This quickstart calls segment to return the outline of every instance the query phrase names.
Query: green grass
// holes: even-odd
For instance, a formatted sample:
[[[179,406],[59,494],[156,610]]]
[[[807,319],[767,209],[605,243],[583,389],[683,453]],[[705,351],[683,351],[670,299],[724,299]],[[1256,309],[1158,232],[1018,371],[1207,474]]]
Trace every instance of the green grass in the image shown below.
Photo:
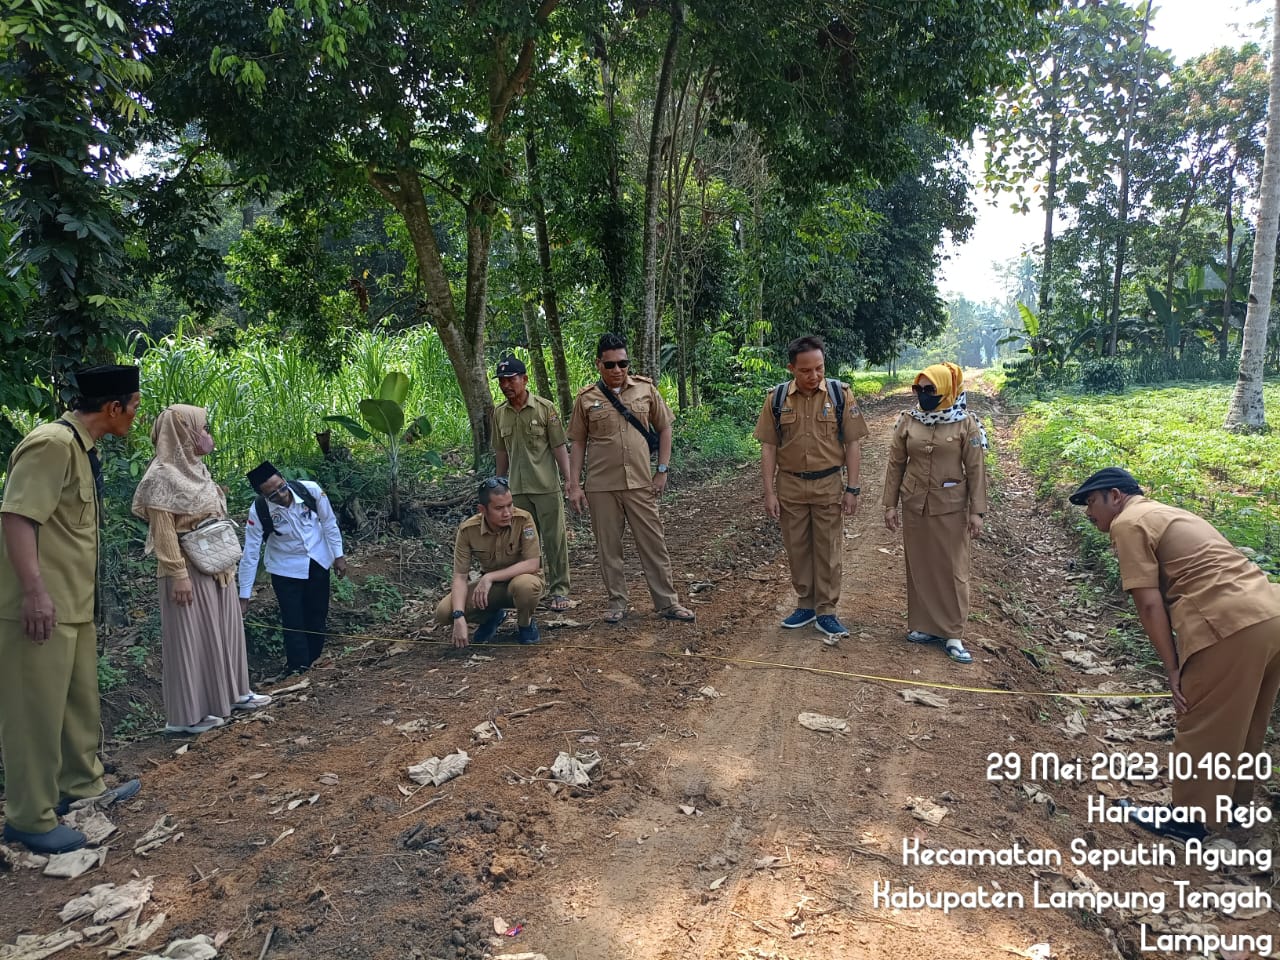
[[[1092,472],[1106,465],[1120,465],[1130,470],[1152,498],[1188,509],[1210,521],[1235,545],[1256,550],[1259,563],[1273,575],[1280,574],[1280,433],[1241,436],[1221,430],[1232,389],[1231,384],[1206,384],[1144,389],[1106,397],[1064,396],[1029,404],[1015,434],[1021,459],[1041,483],[1041,493],[1064,496]],[[1089,553],[1107,554],[1106,539],[1084,521],[1083,511],[1076,511]],[[1265,387],[1266,404],[1273,417],[1280,416],[1280,382]]]

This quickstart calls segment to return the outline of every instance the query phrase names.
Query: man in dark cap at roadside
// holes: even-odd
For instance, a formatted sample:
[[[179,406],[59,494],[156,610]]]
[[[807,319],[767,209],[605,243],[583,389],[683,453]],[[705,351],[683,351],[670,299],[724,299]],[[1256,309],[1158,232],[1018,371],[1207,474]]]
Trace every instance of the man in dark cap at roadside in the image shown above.
[[[515,506],[533,515],[546,560],[545,573],[550,609],[557,613],[569,609],[569,569],[562,478],[569,476],[569,459],[565,428],[554,403],[529,391],[526,367],[518,358],[508,357],[498,363],[496,371],[499,387],[507,401],[495,409],[492,443],[495,454],[497,474],[508,478]]]
[[[1192,776],[1171,780],[1174,808],[1201,808],[1208,826],[1224,827],[1232,822],[1217,798],[1229,798],[1232,808],[1251,802],[1254,779],[1233,777],[1243,757],[1261,754],[1268,723],[1280,689],[1280,584],[1271,584],[1264,572],[1200,516],[1147,498],[1132,474],[1120,467],[1109,467],[1090,475],[1070,497],[1072,503],[1086,508],[1086,515],[1098,530],[1109,534],[1118,560],[1123,588],[1132,595],[1141,623],[1166,670],[1177,716],[1173,753],[1191,757]],[[1153,808],[1136,808],[1129,818],[1152,831],[1182,838],[1204,836],[1202,823],[1169,822],[1160,826]],[[1200,760],[1224,753],[1231,761],[1223,767]]]
[[[104,807],[137,794],[141,784],[134,779],[107,791],[97,750],[100,733],[100,708],[97,672],[96,600],[102,479],[96,443],[105,435],[125,436],[132,427],[140,402],[138,367],[112,365],[78,371],[72,408],[57,421],[36,427],[11,453],[0,514],[0,751],[3,757],[7,799],[4,841],[19,842],[42,855],[70,851],[85,845],[84,834],[57,821],[76,801],[91,798]]]
[[[327,621],[330,599],[330,569],[345,577],[347,567],[342,538],[330,501],[319,484],[304,480],[286,481],[274,465],[265,461],[246,475],[257,495],[246,520],[244,549],[238,571],[242,614],[247,612],[264,543],[265,562],[280,609],[286,659],[286,674],[304,673],[320,657],[327,638]]]

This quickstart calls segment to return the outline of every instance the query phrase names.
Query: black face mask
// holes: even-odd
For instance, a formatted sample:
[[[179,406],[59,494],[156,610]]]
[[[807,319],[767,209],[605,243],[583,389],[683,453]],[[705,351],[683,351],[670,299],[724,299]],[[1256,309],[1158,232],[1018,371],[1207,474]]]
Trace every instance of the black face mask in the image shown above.
[[[932,411],[939,407],[943,398],[942,396],[936,393],[930,394],[920,393],[918,396],[918,403],[921,410],[928,412]]]

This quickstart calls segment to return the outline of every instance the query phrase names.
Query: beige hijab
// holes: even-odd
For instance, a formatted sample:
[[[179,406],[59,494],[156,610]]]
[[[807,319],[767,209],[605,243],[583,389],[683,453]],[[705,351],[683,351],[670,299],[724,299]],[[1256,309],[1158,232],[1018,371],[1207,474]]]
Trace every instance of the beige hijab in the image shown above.
[[[194,450],[207,422],[206,409],[195,406],[176,404],[167,408],[157,416],[151,434],[155,454],[136,490],[132,503],[132,513],[146,520],[148,510],[162,510],[178,515],[223,517],[227,516],[225,494],[213,480],[203,460]],[[152,540],[149,532],[146,551],[152,551]]]

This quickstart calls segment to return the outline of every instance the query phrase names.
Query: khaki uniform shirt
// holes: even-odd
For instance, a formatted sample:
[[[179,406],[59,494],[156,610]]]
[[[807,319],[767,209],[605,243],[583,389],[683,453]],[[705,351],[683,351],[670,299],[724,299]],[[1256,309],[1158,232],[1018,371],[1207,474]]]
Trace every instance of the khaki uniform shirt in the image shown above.
[[[540,558],[540,543],[534,521],[530,513],[514,507],[511,526],[505,529],[493,529],[488,526],[482,514],[477,513],[462,523],[457,532],[454,551],[454,575],[468,576],[474,561],[483,573],[504,569],[522,561]]]
[[[495,410],[492,446],[495,452],[506,452],[509,459],[508,474],[511,492],[519,494],[559,493],[560,480],[553,450],[566,443],[566,434],[555,405],[548,400],[530,393],[524,407],[517,411],[508,401]]]
[[[882,502],[886,509],[897,508],[900,498],[903,512],[935,516],[964,511],[980,514],[988,512],[988,498],[985,465],[985,451],[982,445],[980,425],[973,413],[961,421],[925,425],[904,412],[896,422],[889,452]]]
[[[841,444],[835,413],[825,383],[809,396],[800,392],[794,380],[789,385],[780,414],[781,442],[772,409],[773,387],[768,391],[753,434],[758,441],[777,446],[777,468],[776,491],[779,499],[793,503],[831,503],[841,501],[846,481],[840,470],[818,480],[803,480],[794,473],[820,471],[845,464],[845,448],[867,436],[869,431],[848,386],[841,384],[844,395],[844,444]]]
[[[1119,563],[1123,589],[1158,588],[1165,599],[1181,664],[1193,654],[1256,624],[1280,616],[1280,585],[1270,583],[1261,569],[1236,549],[1210,523],[1190,512],[1138,496],[1131,497],[1111,525],[1110,536]]]
[[[67,414],[59,422],[41,425],[25,437],[11,454],[1,512],[21,515],[38,523],[37,546],[41,577],[53,603],[58,623],[86,623],[93,622],[98,551],[98,521],[96,489],[87,451],[94,448],[93,438],[73,416]],[[4,540],[0,536],[0,619],[21,620],[23,592],[6,551]]]
[[[586,488],[599,491],[636,489],[651,485],[653,472],[649,450],[644,436],[622,416],[603,394],[597,384],[594,383],[580,390],[576,397],[568,437],[576,444],[586,443]],[[629,376],[617,397],[643,425],[659,432],[672,424],[673,414],[650,379],[639,376]]]

